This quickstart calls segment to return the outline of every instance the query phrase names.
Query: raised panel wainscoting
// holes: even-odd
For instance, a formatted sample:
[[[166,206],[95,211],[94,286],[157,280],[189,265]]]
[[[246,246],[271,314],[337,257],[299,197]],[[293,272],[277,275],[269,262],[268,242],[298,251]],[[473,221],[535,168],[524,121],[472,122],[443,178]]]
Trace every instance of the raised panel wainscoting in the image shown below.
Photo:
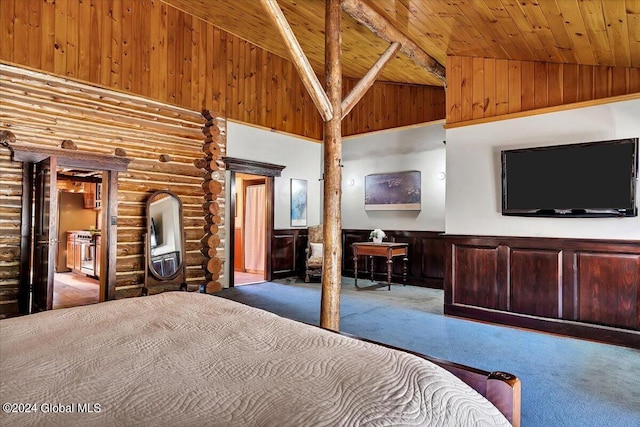
[[[385,230],[387,242],[408,243],[407,284],[433,288],[442,289],[444,284],[445,248],[445,243],[441,236],[442,232],[424,231],[415,231]],[[304,273],[305,263],[305,250],[307,245],[308,233],[307,229],[280,229],[274,231],[271,247],[272,278],[276,279],[295,276],[302,277]],[[370,230],[342,229],[342,275],[349,277],[354,277],[354,268],[352,243],[369,241]],[[386,260],[377,256],[374,260],[375,279],[382,282],[386,282]],[[369,279],[371,275],[371,265],[368,257],[359,257],[358,278]],[[403,263],[399,261],[393,263],[392,278],[392,283],[403,283]]]
[[[441,232],[433,231],[418,231],[384,230],[387,236],[384,241],[408,244],[407,284],[439,289],[443,289],[444,277],[444,264],[445,245]],[[353,243],[369,241],[370,230],[343,229],[342,234],[342,271],[344,276],[354,277]],[[386,282],[386,259],[377,256],[374,260],[374,278],[379,281]],[[368,279],[371,275],[371,264],[367,257],[358,257],[358,278]],[[402,261],[395,261],[393,265],[391,283],[403,283],[403,265]]]
[[[294,276],[303,277],[305,262],[305,249],[307,245],[308,232],[307,229],[280,229],[274,231],[273,238],[271,244],[271,251],[272,279],[277,279]]]
[[[446,243],[445,286],[445,314],[535,329],[555,333],[640,348],[640,242],[525,237],[465,236],[446,235],[444,239]]]

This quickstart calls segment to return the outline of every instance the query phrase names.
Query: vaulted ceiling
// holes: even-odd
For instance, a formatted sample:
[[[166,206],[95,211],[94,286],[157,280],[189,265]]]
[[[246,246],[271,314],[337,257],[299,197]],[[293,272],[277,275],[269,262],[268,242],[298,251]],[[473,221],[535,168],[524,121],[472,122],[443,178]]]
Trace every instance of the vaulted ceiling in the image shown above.
[[[631,67],[640,67],[640,0],[357,0],[377,12],[444,67],[447,56],[466,56],[531,61]],[[162,0],[167,3],[280,56],[288,58],[289,54],[258,0]],[[324,0],[277,0],[312,66],[317,74],[324,74]],[[346,77],[361,78],[390,44],[376,35],[343,11],[343,72]],[[401,52],[385,68],[379,80],[437,86],[443,84],[426,70],[416,65]]]

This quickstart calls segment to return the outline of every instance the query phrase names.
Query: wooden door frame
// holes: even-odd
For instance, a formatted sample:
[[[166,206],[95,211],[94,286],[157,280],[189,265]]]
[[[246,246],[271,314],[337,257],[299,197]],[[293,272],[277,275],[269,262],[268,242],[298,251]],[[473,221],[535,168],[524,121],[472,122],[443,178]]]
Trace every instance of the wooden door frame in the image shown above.
[[[28,300],[31,290],[31,259],[32,255],[31,242],[33,238],[33,225],[31,205],[34,193],[33,165],[38,162],[48,157],[57,157],[57,167],[71,167],[84,170],[102,171],[103,177],[103,187],[102,222],[101,226],[102,234],[102,245],[101,262],[103,273],[100,277],[100,301],[115,299],[117,243],[117,224],[118,172],[126,171],[131,160],[127,158],[96,153],[69,150],[50,147],[42,147],[15,143],[9,145],[13,161],[23,162],[23,171],[22,188],[23,192],[21,226],[21,259],[20,263],[19,304],[20,309],[23,314],[28,314],[29,308]],[[47,285],[52,287],[53,283]]]
[[[265,185],[265,207],[267,202],[270,198],[267,192],[267,183],[268,177],[252,175],[251,176],[257,177],[249,179],[245,178],[242,179],[242,195],[243,207],[242,205],[243,217],[239,219],[242,223],[242,238],[245,239],[246,233],[246,225],[244,221],[246,217],[247,189],[248,187],[256,185]],[[235,247],[236,243],[235,236],[235,219],[236,215],[234,215],[234,256],[232,260],[234,265],[234,277],[235,275]],[[266,258],[262,261],[264,266],[263,273],[263,279],[266,279],[267,269],[267,260],[270,258]],[[265,209],[265,232],[269,227],[269,222],[267,218],[268,213]],[[244,261],[244,254],[242,255],[244,271],[246,269],[246,265]],[[237,198],[238,192],[234,190],[233,196]],[[241,172],[234,172],[234,179],[238,179],[236,175]],[[243,250],[247,247],[243,240]],[[235,205],[237,210],[237,199]],[[265,248],[267,241],[265,237]],[[233,213],[238,212],[234,210]]]
[[[57,178],[57,157],[49,156],[34,165],[35,171],[32,182],[35,187],[34,192],[34,223],[31,231],[32,235],[32,243],[31,247],[33,251],[32,264],[30,274],[32,278],[30,311],[45,311],[53,308],[53,287],[55,264],[55,259],[57,255],[58,239],[58,220],[59,214],[58,209]]]
[[[234,262],[235,240],[234,232],[235,228],[236,194],[236,173],[243,173],[265,177],[265,184],[266,198],[265,202],[266,232],[265,265],[265,280],[268,281],[272,280],[272,268],[271,261],[272,243],[274,232],[274,187],[275,177],[281,176],[281,172],[286,166],[229,157],[221,158],[225,164],[226,170],[230,172],[230,194],[229,198],[230,212],[229,217],[226,222],[228,226],[227,234],[229,259],[227,265],[229,265],[228,283],[229,287],[234,287]]]

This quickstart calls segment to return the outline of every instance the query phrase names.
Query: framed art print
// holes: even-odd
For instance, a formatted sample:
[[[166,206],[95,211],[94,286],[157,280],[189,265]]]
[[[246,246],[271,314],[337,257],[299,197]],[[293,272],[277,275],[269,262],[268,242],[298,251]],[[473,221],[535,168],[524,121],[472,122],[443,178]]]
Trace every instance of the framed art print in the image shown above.
[[[377,174],[373,174],[365,176],[365,210],[421,210],[421,171],[407,171],[403,172]]]
[[[291,179],[291,226],[296,227],[302,227],[307,226],[307,181],[300,179]]]

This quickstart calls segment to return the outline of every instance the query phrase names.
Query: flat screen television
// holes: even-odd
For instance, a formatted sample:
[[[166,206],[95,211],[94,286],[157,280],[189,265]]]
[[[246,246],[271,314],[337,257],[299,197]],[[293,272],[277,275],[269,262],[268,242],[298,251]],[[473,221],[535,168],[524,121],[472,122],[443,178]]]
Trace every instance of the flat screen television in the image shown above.
[[[636,195],[636,182],[638,178],[638,138],[623,139],[563,145],[507,150],[501,151],[502,177],[502,215],[564,217],[637,216]]]

